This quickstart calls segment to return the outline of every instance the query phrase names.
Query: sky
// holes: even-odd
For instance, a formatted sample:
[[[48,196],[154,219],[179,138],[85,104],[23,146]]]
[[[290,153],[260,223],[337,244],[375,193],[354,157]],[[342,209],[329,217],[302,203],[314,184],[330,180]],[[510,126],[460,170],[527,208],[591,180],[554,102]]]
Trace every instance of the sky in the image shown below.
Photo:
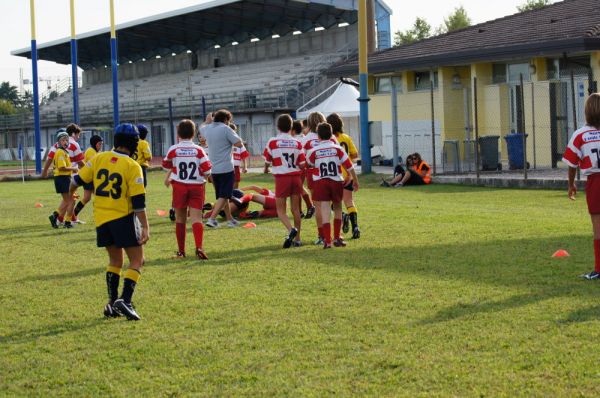
[[[417,17],[423,17],[430,23],[433,32],[456,7],[463,6],[474,24],[483,22],[516,13],[518,5],[524,4],[525,0],[506,0],[496,1],[466,0],[384,0],[392,9],[392,32],[409,29]],[[8,81],[19,88],[20,67],[26,80],[31,77],[31,61],[21,57],[10,56],[10,51],[29,47],[31,38],[29,6],[29,0],[0,0],[0,24],[3,36],[0,46],[0,81]],[[35,0],[36,12],[36,35],[38,44],[63,38],[70,36],[70,25],[69,0]],[[117,24],[210,1],[208,0],[115,0],[115,18]],[[76,0],[76,32],[82,33],[109,26],[109,0]],[[70,67],[56,64],[52,62],[39,61],[39,79],[57,79],[70,75]],[[40,91],[45,92],[45,83],[40,81]]]

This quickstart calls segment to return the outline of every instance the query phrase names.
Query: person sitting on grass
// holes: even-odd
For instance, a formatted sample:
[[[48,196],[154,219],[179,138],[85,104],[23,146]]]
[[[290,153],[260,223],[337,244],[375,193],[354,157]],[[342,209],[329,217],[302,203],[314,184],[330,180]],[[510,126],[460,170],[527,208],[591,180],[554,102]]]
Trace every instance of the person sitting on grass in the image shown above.
[[[394,178],[390,181],[383,180],[380,186],[389,187],[400,187],[408,185],[426,185],[431,183],[431,167],[424,161],[423,161],[419,153],[415,153],[407,157],[407,169],[405,170],[397,167]]]

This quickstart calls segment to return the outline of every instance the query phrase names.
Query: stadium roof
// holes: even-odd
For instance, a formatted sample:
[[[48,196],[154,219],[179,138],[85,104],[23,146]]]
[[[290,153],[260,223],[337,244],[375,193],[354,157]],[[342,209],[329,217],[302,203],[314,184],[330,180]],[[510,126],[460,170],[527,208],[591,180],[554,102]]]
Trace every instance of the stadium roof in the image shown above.
[[[421,69],[443,66],[462,65],[470,63],[521,59],[529,57],[581,53],[600,50],[600,0],[567,0],[538,9],[519,13],[413,43],[378,52],[369,56],[369,73],[377,73]],[[332,76],[351,76],[357,74],[358,60],[352,60],[346,63],[330,68],[327,73]]]
[[[189,50],[204,50],[218,45],[223,46],[236,42],[242,43],[253,38],[263,39],[276,34],[283,36],[294,31],[306,32],[317,27],[329,28],[344,22],[351,24],[355,23],[358,17],[356,9],[358,4],[356,0],[215,0],[209,2],[117,25],[119,63],[179,53]],[[110,27],[77,35],[79,66],[85,69],[110,65]],[[62,64],[70,64],[70,37],[38,45],[38,59],[56,62]],[[13,51],[12,55],[31,58],[30,47]],[[382,6],[391,11],[381,0],[377,0]]]

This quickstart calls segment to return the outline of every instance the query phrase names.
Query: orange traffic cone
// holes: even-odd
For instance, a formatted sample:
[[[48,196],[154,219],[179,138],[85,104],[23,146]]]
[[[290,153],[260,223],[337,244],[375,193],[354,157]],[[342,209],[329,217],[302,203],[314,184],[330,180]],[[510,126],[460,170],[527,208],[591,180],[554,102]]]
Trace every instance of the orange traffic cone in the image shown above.
[[[570,255],[566,250],[562,249],[558,250],[551,256],[555,258],[560,257],[569,257]]]
[[[257,227],[255,223],[249,222],[245,224],[241,227],[248,229],[255,228]]]
[[[160,217],[162,217],[166,216],[168,212],[164,210],[156,210],[156,214]]]
[[[43,204],[38,202],[39,203],[35,203],[35,207],[38,208],[43,208],[44,206]]]

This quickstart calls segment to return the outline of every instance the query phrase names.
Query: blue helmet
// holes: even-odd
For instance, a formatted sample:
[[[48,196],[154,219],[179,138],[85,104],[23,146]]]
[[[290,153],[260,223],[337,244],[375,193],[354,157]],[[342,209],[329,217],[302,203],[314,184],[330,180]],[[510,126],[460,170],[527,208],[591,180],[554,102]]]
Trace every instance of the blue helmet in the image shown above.
[[[140,136],[141,139],[145,139],[148,133],[149,132],[147,127],[143,124],[137,124],[137,126],[136,126],[139,132]]]
[[[115,135],[120,134],[122,134],[130,136],[139,136],[139,132],[136,126],[130,123],[123,123],[118,125],[115,129]]]

